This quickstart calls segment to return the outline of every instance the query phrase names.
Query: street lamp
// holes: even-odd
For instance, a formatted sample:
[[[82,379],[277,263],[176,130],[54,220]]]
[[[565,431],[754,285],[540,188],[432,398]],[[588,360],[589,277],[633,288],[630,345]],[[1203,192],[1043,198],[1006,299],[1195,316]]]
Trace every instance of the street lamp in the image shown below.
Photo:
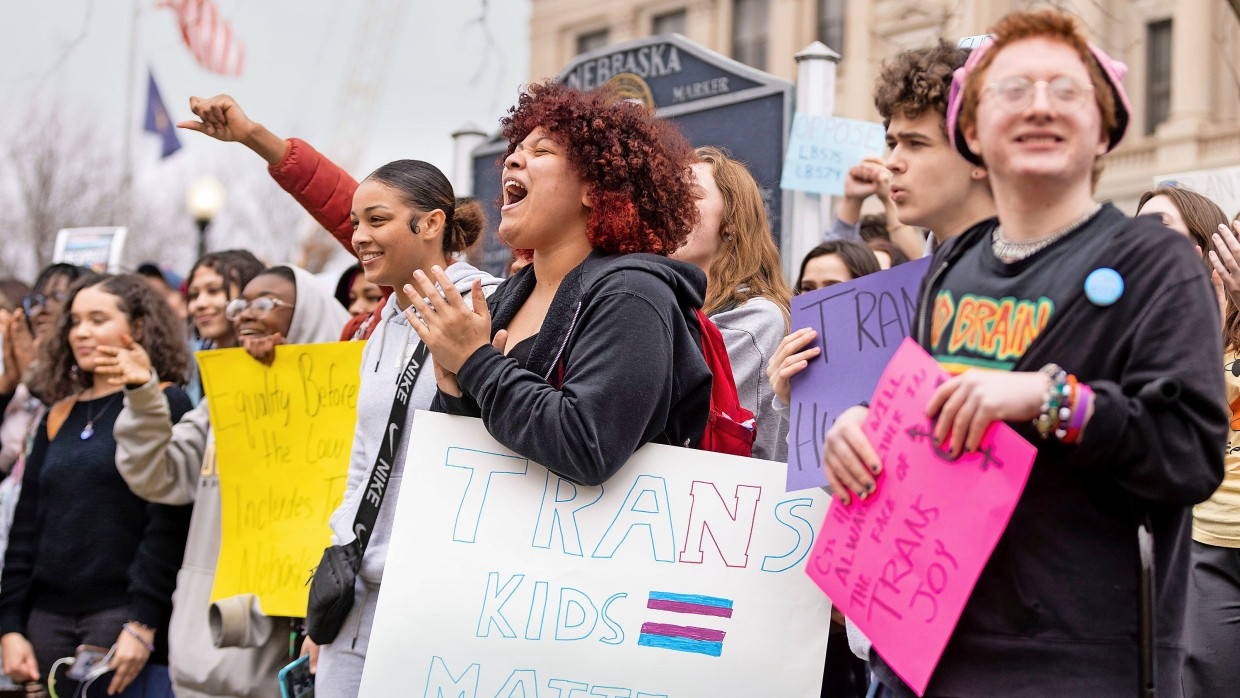
[[[206,231],[212,220],[225,202],[226,195],[223,185],[214,177],[208,175],[199,178],[192,183],[187,190],[186,197],[187,210],[196,223],[198,230],[198,241],[197,258],[201,258],[207,251]]]

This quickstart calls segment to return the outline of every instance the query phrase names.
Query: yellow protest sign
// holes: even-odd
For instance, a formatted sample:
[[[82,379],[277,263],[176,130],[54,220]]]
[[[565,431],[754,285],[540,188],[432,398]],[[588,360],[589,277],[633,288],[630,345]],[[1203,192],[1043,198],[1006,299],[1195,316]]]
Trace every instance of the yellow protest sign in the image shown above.
[[[197,354],[216,442],[222,524],[220,553],[211,600],[249,593],[257,595],[264,613],[271,616],[304,616],[310,575],[330,541],[329,517],[343,500],[355,423],[363,342],[341,342],[325,344],[278,346],[272,367],[264,366],[239,348],[208,351]]]

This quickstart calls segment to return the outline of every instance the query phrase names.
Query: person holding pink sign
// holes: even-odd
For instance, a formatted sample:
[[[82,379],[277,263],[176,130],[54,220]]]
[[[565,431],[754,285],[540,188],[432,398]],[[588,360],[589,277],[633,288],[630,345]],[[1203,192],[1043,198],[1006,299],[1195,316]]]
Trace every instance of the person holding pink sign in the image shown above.
[[[992,30],[994,41],[976,49],[955,76],[948,111],[948,133],[961,156],[987,169],[999,217],[977,224],[938,249],[920,294],[916,340],[955,376],[940,384],[925,410],[936,421],[932,437],[946,458],[975,450],[994,421],[1005,421],[1037,447],[1037,459],[1010,521],[969,597],[924,695],[936,696],[1128,695],[1141,683],[1138,524],[1146,521],[1154,538],[1155,602],[1154,668],[1159,696],[1180,696],[1191,505],[1208,498],[1221,481],[1227,418],[1216,362],[1222,347],[1218,306],[1202,264],[1189,241],[1151,217],[1133,219],[1092,197],[1102,156],[1117,145],[1127,129],[1130,107],[1120,79],[1127,69],[1088,42],[1076,20],[1063,12],[1009,13]],[[883,465],[861,427],[864,407],[843,413],[824,440],[824,467],[841,506],[873,493]],[[873,666],[887,696],[914,696],[875,646]]]

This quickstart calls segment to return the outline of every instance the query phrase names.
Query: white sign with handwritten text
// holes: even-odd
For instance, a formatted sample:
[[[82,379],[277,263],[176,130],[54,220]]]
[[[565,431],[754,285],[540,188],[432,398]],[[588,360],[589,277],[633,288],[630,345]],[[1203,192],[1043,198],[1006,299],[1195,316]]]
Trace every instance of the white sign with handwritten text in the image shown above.
[[[806,696],[819,694],[830,616],[830,603],[803,572],[817,522],[825,515],[825,495],[819,492],[784,493],[785,464],[651,444],[641,449],[601,488],[576,485],[499,445],[477,420],[418,411],[413,425],[407,462],[362,683],[363,695],[460,696],[466,698],[533,697],[682,698],[721,696]]]

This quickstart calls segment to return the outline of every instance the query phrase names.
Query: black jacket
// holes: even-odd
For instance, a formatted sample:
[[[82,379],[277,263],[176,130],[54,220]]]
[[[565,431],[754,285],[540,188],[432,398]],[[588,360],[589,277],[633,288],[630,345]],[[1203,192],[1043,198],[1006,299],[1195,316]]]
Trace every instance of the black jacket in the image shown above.
[[[465,397],[458,399],[439,393],[431,409],[480,417],[492,436],[509,448],[578,483],[598,486],[614,474],[639,447],[651,441],[693,447],[700,439],[708,417],[712,375],[702,355],[694,309],[701,306],[707,280],[698,267],[649,254],[608,255],[595,251],[563,279],[535,340],[526,368],[488,345],[479,349],[464,362],[456,377]],[[487,302],[492,314],[492,334],[506,327],[535,287],[534,268],[531,264],[501,284]]]
[[[1077,447],[1039,438],[1030,423],[1011,424],[1039,450],[1025,490],[970,598],[929,685],[926,696],[1131,696],[1138,685],[1138,521],[1147,515],[1152,522],[1156,554],[1158,696],[1181,696],[1182,634],[1190,545],[1191,505],[1207,499],[1221,482],[1228,421],[1219,362],[1222,355],[1219,309],[1201,261],[1188,240],[1150,217],[1130,219],[1108,204],[1080,235],[1113,235],[1086,271],[1105,266],[1120,272],[1126,288],[1114,306],[1095,306],[1082,293],[1084,276],[1013,369],[1034,372],[1047,363],[1057,363],[1095,390],[1095,411]],[[935,295],[943,270],[974,244],[988,244],[995,220],[979,224],[940,249],[922,286],[920,309]],[[919,341],[927,348],[931,320],[928,310],[920,313]],[[879,660],[875,669],[885,684],[899,685],[894,673]],[[900,684],[896,695],[914,695]]]

